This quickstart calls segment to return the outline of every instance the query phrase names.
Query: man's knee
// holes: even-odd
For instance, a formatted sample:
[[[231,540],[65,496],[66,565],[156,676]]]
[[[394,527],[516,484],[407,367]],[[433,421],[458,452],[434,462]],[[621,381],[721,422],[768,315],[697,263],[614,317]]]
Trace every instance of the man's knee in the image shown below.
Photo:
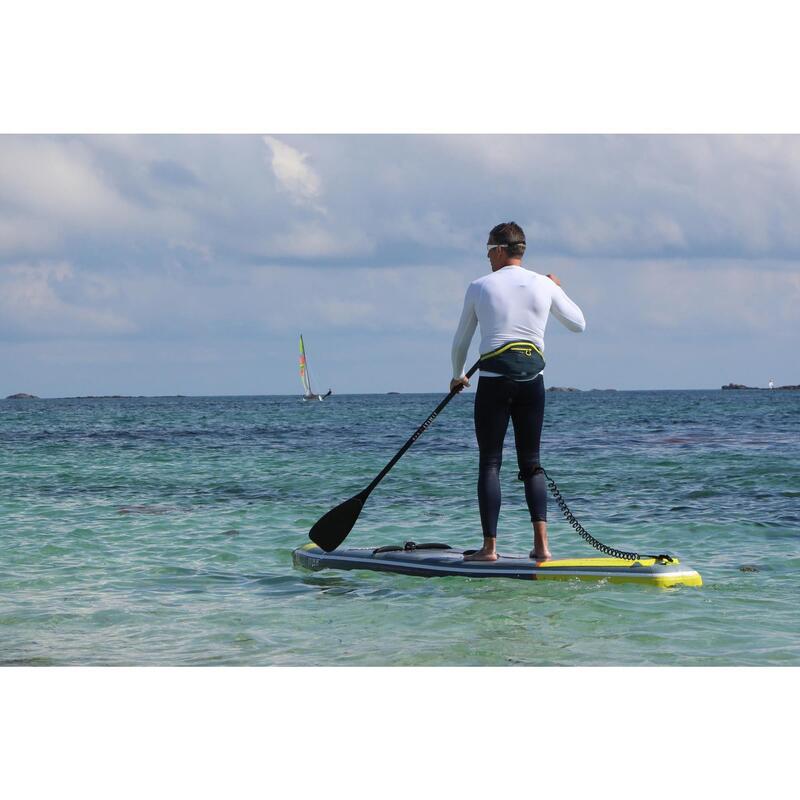
[[[490,471],[499,471],[502,465],[502,453],[499,454],[483,455],[479,457],[479,468],[481,472]]]
[[[534,476],[544,472],[542,468],[537,461],[536,463],[527,464],[523,466],[521,465],[517,476],[519,481],[525,481]]]

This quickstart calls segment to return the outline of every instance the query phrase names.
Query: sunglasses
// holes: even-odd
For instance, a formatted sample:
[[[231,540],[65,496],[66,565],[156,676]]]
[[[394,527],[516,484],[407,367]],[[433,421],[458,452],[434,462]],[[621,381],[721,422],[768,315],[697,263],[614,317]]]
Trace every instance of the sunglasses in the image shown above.
[[[487,254],[491,252],[492,249],[502,247],[506,247],[506,245],[502,244],[487,244]]]

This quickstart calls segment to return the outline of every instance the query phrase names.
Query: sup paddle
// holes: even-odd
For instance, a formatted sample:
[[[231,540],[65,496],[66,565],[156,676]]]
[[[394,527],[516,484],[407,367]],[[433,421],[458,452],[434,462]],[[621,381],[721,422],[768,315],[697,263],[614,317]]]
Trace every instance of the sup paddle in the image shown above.
[[[370,494],[374,489],[405,453],[426,430],[445,407],[462,388],[455,388],[448,394],[382,470],[364,490],[329,511],[316,522],[309,532],[309,538],[327,553],[335,550],[349,534]],[[476,362],[465,375],[468,379],[478,370],[479,362]]]

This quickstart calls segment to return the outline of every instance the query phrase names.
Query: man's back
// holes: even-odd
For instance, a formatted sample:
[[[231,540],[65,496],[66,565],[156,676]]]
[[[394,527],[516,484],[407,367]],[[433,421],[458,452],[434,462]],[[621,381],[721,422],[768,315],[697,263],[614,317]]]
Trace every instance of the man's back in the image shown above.
[[[544,350],[544,333],[550,311],[566,326],[575,331],[582,331],[585,327],[585,320],[580,309],[555,282],[544,276],[520,266],[510,265],[483,276],[472,282],[467,291],[467,304],[471,305],[481,329],[480,353],[485,353],[496,349],[506,342],[518,339],[532,341]]]

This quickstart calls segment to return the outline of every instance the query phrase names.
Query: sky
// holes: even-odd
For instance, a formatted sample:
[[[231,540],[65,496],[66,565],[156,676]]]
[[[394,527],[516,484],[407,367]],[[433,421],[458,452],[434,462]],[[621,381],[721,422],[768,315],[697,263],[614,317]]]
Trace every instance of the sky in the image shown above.
[[[484,243],[496,223],[513,219],[525,229],[528,245],[523,267],[560,276],[563,288],[585,311],[587,330],[576,336],[551,318],[546,332],[547,384],[580,388],[667,389],[717,388],[728,381],[756,386],[800,384],[800,137],[789,135],[316,135],[0,136],[0,396],[22,391],[45,397],[98,394],[155,395],[299,394],[298,337],[304,335],[315,390],[335,392],[446,392],[450,375],[450,348],[467,284],[489,270]],[[477,358],[477,333],[467,362]]]

